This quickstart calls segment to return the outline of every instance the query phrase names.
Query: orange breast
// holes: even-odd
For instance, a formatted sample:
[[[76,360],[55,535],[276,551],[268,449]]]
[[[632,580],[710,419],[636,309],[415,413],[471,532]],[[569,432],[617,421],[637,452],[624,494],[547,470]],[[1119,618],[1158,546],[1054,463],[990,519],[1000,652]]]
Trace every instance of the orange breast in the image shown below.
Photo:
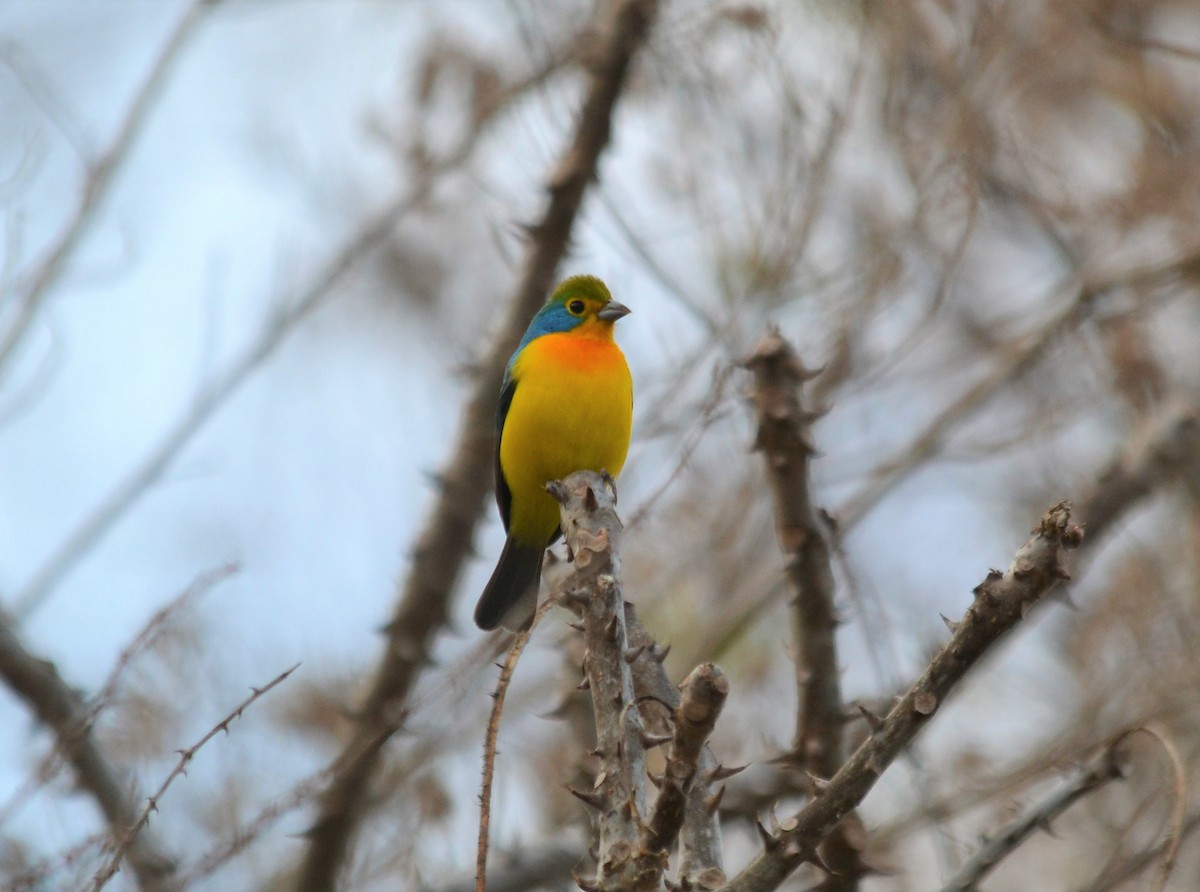
[[[558,524],[558,506],[543,488],[546,482],[564,477],[577,470],[605,470],[616,476],[623,466],[630,439],[632,420],[632,380],[623,354],[611,338],[611,325],[594,334],[584,325],[571,332],[545,335],[529,343],[517,358],[512,370],[516,386],[501,436],[500,466],[512,494],[509,533],[524,544],[547,545]]]

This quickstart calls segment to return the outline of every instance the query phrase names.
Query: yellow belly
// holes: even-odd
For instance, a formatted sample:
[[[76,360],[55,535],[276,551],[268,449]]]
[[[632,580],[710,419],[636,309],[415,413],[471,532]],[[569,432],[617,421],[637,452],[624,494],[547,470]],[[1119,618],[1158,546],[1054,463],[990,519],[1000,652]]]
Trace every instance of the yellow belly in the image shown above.
[[[559,505],[545,492],[544,485],[578,470],[607,471],[616,477],[625,462],[632,428],[632,382],[623,354],[611,340],[566,333],[541,336],[526,346],[511,369],[517,387],[503,425],[500,444],[500,467],[511,493],[509,533],[520,543],[543,546],[548,544],[559,522]]]

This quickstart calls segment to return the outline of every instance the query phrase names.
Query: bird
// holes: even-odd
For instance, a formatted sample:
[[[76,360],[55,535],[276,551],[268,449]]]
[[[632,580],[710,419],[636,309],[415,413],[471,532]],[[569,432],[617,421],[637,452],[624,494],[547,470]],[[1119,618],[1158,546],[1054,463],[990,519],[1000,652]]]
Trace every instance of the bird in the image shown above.
[[[582,469],[608,473],[615,479],[625,462],[632,432],[633,384],[626,358],[613,339],[614,324],[631,311],[613,298],[602,280],[592,275],[575,275],[561,282],[531,321],[507,365],[501,384],[496,422],[495,475],[496,500],[507,536],[498,563],[475,608],[474,621],[480,629],[491,630],[501,625],[514,630],[528,628],[536,606],[544,551],[561,536],[559,506],[544,486]]]

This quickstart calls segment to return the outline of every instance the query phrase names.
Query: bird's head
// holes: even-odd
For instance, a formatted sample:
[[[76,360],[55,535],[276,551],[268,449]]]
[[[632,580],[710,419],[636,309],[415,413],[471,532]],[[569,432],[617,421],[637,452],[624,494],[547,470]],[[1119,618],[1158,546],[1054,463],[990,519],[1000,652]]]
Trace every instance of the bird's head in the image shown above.
[[[579,329],[579,333],[611,338],[612,325],[631,311],[627,307],[613,299],[606,285],[597,277],[586,275],[569,277],[559,284],[547,302],[534,317],[521,342],[517,352],[533,339],[546,334],[568,332]]]

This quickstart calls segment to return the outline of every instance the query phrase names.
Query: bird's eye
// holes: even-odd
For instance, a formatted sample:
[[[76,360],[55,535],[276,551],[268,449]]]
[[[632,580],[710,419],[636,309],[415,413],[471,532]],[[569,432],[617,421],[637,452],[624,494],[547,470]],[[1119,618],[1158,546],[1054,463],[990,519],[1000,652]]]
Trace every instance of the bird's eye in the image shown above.
[[[584,302],[581,300],[574,300],[569,303],[568,308],[571,313],[576,316],[580,315],[584,312],[585,306]]]

